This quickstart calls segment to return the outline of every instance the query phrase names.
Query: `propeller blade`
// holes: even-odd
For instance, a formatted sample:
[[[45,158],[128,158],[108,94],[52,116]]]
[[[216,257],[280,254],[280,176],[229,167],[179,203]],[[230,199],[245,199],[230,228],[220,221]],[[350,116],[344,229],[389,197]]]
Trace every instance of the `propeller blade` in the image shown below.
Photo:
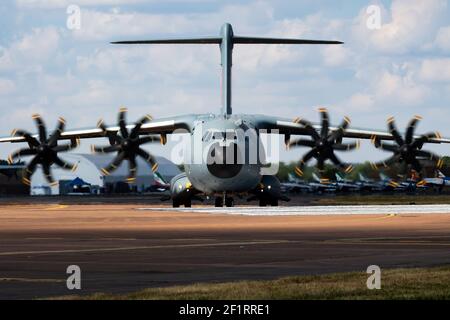
[[[142,125],[152,120],[153,119],[151,115],[146,115],[137,122],[135,127],[132,130],[130,136],[130,138],[137,138],[139,135]]]
[[[126,139],[127,138],[129,137],[127,128],[126,127],[126,123],[125,116],[126,118],[127,109],[123,107],[119,110],[119,120],[118,120],[121,136]]]
[[[152,171],[154,172],[157,170],[158,166],[158,165],[154,157],[150,154],[141,148],[140,147],[137,151],[137,155],[138,155],[151,165]]]
[[[109,139],[109,143],[112,145],[116,144],[117,143],[121,143],[122,141],[121,137],[118,136],[116,132],[108,131],[106,126],[105,125],[103,120],[101,118],[97,123],[97,127],[101,129],[106,137]]]
[[[422,145],[430,140],[429,139],[437,138],[438,139],[442,137],[440,133],[438,132],[434,132],[432,133],[428,133],[421,136],[415,140],[414,141],[411,146],[416,149],[420,149],[424,146]]]
[[[56,157],[54,160],[55,164],[62,168],[68,170],[72,170],[70,171],[75,172],[78,167],[78,165],[76,164],[72,164],[67,162],[63,160],[59,157]]]
[[[152,136],[146,136],[138,139],[138,144],[140,145],[148,143],[159,142],[161,142],[161,138],[160,137]]]
[[[422,171],[422,165],[421,165],[419,160],[415,159],[413,159],[412,164],[412,168],[419,173]]]
[[[33,149],[22,149],[20,150],[15,152],[11,154],[8,158],[8,162],[9,164],[13,164],[15,159],[20,157],[25,156],[35,155],[37,154],[37,150]]]
[[[14,131],[10,134],[13,136],[17,137],[23,137],[26,141],[30,147],[30,148],[34,147],[38,147],[40,145],[39,141],[35,138],[31,136],[31,134],[25,131],[21,130],[12,130]]]
[[[321,114],[322,119],[321,124],[321,131],[320,135],[322,139],[326,139],[324,138],[328,137],[329,125],[329,116],[326,108],[319,108],[319,111]]]
[[[394,117],[389,117],[387,121],[388,125],[389,131],[392,135],[397,144],[400,146],[404,145],[404,141],[400,134],[399,133],[395,125],[395,121]]]
[[[62,152],[66,152],[72,150],[76,148],[80,145],[80,139],[73,139],[70,144],[58,145],[52,148],[53,151],[57,153]]]
[[[378,145],[374,145],[378,148],[381,148],[383,150],[392,152],[396,153],[399,149],[398,146],[391,144],[383,142],[379,142]]]
[[[311,150],[303,156],[302,160],[299,161],[299,163],[295,169],[295,173],[299,176],[303,176],[303,169],[307,162],[315,156],[317,150],[313,149]]]
[[[406,144],[410,144],[412,141],[414,133],[417,123],[423,118],[417,115],[409,122],[405,137],[405,142]]]
[[[38,114],[34,114],[31,118],[35,121],[38,128],[39,134],[39,139],[41,143],[43,143],[47,141],[47,137],[46,128],[44,123],[40,115]]]
[[[108,176],[119,167],[124,160],[125,158],[125,154],[124,152],[120,152],[114,159],[107,167],[101,169],[101,172],[104,174],[102,175]]]
[[[439,156],[433,153],[428,151],[419,150],[415,152],[417,156],[423,157],[436,163],[436,166],[439,170],[444,164],[444,160]]]
[[[319,157],[317,160],[317,169],[318,167],[319,171],[323,171],[324,167],[324,165],[325,159],[323,157]]]
[[[353,143],[343,144],[335,144],[331,147],[335,150],[340,151],[348,151],[352,150],[357,149],[360,147],[360,142],[359,140]]]
[[[337,166],[342,167],[343,165],[340,159],[333,153],[330,156],[330,160]]]
[[[120,145],[106,146],[96,146],[92,145],[91,147],[91,151],[94,153],[102,153],[102,154],[106,153],[110,153],[119,151],[121,149]]]
[[[64,118],[60,117],[58,120],[58,124],[56,129],[50,137],[48,144],[51,146],[56,146],[57,144],[57,142],[65,128],[66,122]]]
[[[342,137],[345,131],[348,127],[351,122],[350,118],[346,116],[345,116],[343,121],[342,123],[336,131],[335,131],[329,136],[328,141],[331,143],[342,139]]]
[[[129,164],[129,175],[126,181],[129,183],[133,183],[136,181],[136,177],[137,169],[136,160],[135,156],[131,156],[128,160]]]
[[[28,165],[24,172],[24,175],[22,179],[22,182],[26,185],[30,186],[31,184],[31,178],[35,171],[38,163],[39,163],[39,161],[38,157],[34,157]]]
[[[50,165],[46,163],[45,162],[42,166],[44,174],[44,175],[46,179],[52,187],[57,185],[59,183],[55,181],[51,172]]]
[[[386,160],[380,162],[374,163],[370,163],[372,168],[376,170],[380,170],[378,169],[382,167],[386,168],[396,162],[398,162],[401,156],[401,155],[398,154],[391,157]]]
[[[310,122],[304,119],[298,117],[296,118],[295,118],[293,122],[296,123],[298,123],[304,126],[307,131],[315,141],[319,141],[320,139],[320,137],[316,130]]]
[[[289,143],[289,148],[299,146],[304,146],[313,148],[315,146],[315,142],[311,140],[298,139],[300,140],[296,140]]]

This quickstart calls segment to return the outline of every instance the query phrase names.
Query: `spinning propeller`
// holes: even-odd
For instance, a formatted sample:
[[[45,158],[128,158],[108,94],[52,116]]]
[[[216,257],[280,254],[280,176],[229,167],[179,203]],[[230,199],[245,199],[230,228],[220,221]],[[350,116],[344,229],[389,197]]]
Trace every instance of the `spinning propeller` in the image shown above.
[[[31,177],[34,173],[39,163],[41,165],[46,179],[52,187],[58,184],[53,178],[50,167],[54,164],[64,169],[75,171],[78,165],[68,163],[61,159],[58,155],[59,152],[66,152],[75,148],[79,145],[79,139],[72,139],[70,144],[58,145],[58,140],[64,130],[66,122],[63,118],[59,118],[56,130],[48,137],[46,127],[40,115],[36,114],[32,116],[37,125],[39,133],[37,139],[27,132],[23,130],[15,130],[12,132],[12,136],[19,137],[23,137],[28,144],[29,148],[19,150],[10,155],[8,159],[9,164],[13,163],[15,159],[24,156],[34,156],[27,166],[23,179],[23,183],[30,185],[31,183]]]
[[[392,135],[395,143],[392,144],[380,141],[375,137],[372,138],[372,142],[376,147],[393,153],[393,156],[379,163],[372,163],[372,168],[377,169],[382,166],[386,167],[395,163],[402,163],[403,165],[402,171],[405,173],[409,167],[420,173],[422,170],[422,166],[419,161],[420,158],[431,160],[435,162],[438,169],[442,167],[443,161],[439,156],[432,153],[432,152],[421,150],[424,144],[435,138],[439,139],[441,136],[439,132],[425,134],[418,137],[414,137],[414,133],[418,122],[422,119],[420,116],[415,116],[409,123],[404,139],[396,128],[394,117],[389,117],[387,121],[389,131]]]
[[[295,173],[299,176],[303,176],[303,168],[310,159],[315,158],[317,161],[317,167],[321,172],[324,168],[325,161],[329,159],[337,166],[344,169],[346,173],[352,172],[353,168],[352,166],[343,164],[339,158],[335,155],[335,151],[348,151],[358,148],[360,144],[358,140],[356,143],[342,144],[343,133],[350,123],[350,119],[348,117],[344,117],[344,121],[337,130],[331,131],[329,128],[329,118],[327,110],[324,108],[319,108],[319,112],[321,113],[322,120],[320,132],[316,131],[312,124],[304,119],[296,118],[293,122],[302,124],[305,128],[312,139],[310,140],[301,139],[286,143],[289,148],[294,147],[302,146],[311,148],[311,150],[304,155],[295,169]]]
[[[140,146],[147,143],[158,142],[165,143],[165,139],[164,136],[159,137],[149,136],[140,137],[140,128],[146,123],[152,120],[151,116],[147,115],[138,121],[133,128],[129,131],[126,124],[125,117],[127,110],[126,108],[121,108],[118,115],[119,132],[115,133],[109,132],[101,119],[96,125],[104,131],[105,136],[109,138],[110,146],[92,146],[92,151],[98,153],[110,153],[117,152],[117,155],[109,165],[101,170],[104,175],[107,176],[117,169],[121,164],[125,160],[129,162],[129,175],[127,179],[127,183],[133,183],[136,179],[136,174],[137,168],[136,159],[138,156],[142,158],[150,164],[153,172],[157,171],[158,165],[153,156],[141,148]]]

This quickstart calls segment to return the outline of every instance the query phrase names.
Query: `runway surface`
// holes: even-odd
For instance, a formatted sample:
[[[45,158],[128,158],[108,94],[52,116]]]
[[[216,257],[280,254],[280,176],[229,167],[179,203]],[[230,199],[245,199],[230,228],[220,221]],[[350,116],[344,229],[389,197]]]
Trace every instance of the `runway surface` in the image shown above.
[[[365,271],[368,265],[377,264],[382,268],[395,267],[432,266],[450,263],[450,206],[427,206],[329,207],[311,207],[218,209],[201,207],[181,210],[118,204],[104,205],[71,205],[44,204],[40,205],[0,205],[0,299],[33,298],[99,292],[127,292],[146,288],[209,281],[227,281],[245,279],[271,279],[289,275],[312,274],[347,271]],[[66,289],[66,267],[74,264],[80,266],[82,273],[82,290],[74,292]]]

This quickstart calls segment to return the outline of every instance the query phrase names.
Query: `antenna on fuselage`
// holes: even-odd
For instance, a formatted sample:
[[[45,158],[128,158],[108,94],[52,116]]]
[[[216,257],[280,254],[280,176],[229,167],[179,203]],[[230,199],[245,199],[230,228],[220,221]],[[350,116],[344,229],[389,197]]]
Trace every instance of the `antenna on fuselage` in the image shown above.
[[[342,44],[343,42],[339,41],[317,40],[295,39],[256,37],[247,37],[235,36],[231,24],[225,23],[222,27],[219,37],[184,38],[170,39],[141,40],[110,42],[113,44],[219,44],[221,52],[222,77],[221,81],[222,101],[222,107],[221,114],[225,117],[232,114],[232,106],[231,101],[232,97],[231,93],[232,89],[232,55],[234,44]]]

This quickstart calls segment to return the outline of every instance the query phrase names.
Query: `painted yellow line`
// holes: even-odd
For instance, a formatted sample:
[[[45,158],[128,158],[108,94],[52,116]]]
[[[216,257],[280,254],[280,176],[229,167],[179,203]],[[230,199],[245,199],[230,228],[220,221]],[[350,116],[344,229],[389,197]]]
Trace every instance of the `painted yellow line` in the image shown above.
[[[25,240],[64,240],[64,238],[52,237],[28,237],[30,238],[25,238]]]
[[[43,279],[23,278],[18,278],[10,277],[12,278],[7,277],[9,278],[0,278],[0,282],[10,282],[8,281],[16,282],[20,282],[39,283],[57,283],[66,282],[66,280],[62,279]]]
[[[129,251],[134,250],[161,249],[193,248],[206,247],[218,247],[235,246],[258,245],[281,244],[291,243],[295,243],[298,241],[282,240],[269,240],[267,241],[249,241],[231,242],[213,243],[195,244],[163,245],[145,246],[123,247],[103,248],[81,249],[53,250],[22,251],[4,252],[0,252],[0,256],[8,256],[29,255],[52,254],[81,253],[104,252]]]
[[[412,241],[410,242],[406,241],[398,242],[387,242],[383,241],[379,242],[373,241],[340,241],[330,240],[332,241],[327,241],[323,243],[325,244],[346,245],[385,245],[392,246],[397,245],[401,245],[428,246],[446,246],[450,247],[450,243],[443,243],[421,242],[417,242]]]
[[[50,207],[49,207],[44,210],[50,211],[49,210],[51,211],[52,210],[57,210],[64,209],[70,207],[67,205],[58,205]]]

